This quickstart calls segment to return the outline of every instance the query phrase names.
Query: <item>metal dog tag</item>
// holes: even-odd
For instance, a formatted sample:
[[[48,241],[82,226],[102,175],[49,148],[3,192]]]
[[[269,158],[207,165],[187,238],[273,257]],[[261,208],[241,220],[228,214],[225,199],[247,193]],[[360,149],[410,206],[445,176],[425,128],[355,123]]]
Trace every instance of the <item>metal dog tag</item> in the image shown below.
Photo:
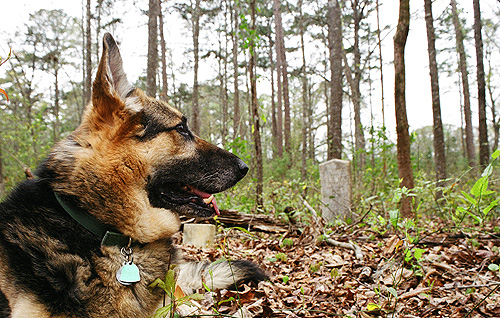
[[[135,264],[131,263],[125,263],[118,271],[116,275],[117,280],[122,284],[127,286],[140,281],[140,276],[138,267]]]

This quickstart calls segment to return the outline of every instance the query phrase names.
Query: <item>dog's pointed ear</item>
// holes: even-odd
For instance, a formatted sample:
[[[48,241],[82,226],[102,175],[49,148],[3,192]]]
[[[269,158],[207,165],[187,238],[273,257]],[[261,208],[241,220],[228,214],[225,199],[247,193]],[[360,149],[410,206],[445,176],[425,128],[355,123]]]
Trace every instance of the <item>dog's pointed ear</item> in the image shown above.
[[[100,116],[105,121],[112,120],[112,115],[117,112],[125,109],[125,98],[127,94],[132,88],[128,81],[125,73],[123,70],[123,62],[117,45],[111,34],[106,33],[103,38],[102,56],[98,68],[95,80],[92,89],[92,107]]]

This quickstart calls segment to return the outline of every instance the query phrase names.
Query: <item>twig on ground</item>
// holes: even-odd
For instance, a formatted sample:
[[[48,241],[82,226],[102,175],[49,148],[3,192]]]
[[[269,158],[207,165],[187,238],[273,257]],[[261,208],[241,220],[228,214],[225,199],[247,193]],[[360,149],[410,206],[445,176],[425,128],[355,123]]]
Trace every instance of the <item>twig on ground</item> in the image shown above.
[[[325,241],[328,244],[334,246],[353,250],[357,259],[359,260],[363,260],[363,254],[360,247],[356,245],[353,241],[349,241],[349,243],[337,241],[330,238],[323,230],[322,235],[326,238]],[[311,212],[314,222],[318,226],[320,227],[321,221],[315,209],[300,195],[300,198],[305,207]],[[360,220],[366,216],[371,209],[371,206],[370,209]]]
[[[497,286],[499,286],[500,284],[499,282],[494,282],[496,283],[481,284],[461,285],[457,285],[445,286],[433,287],[440,290],[459,289],[479,288]]]
[[[473,312],[485,301],[488,297],[500,287],[500,284],[497,284],[495,288],[494,288],[480,301],[470,310],[464,318],[465,318],[469,317],[472,313]]]
[[[370,203],[370,207],[367,212],[366,212],[354,223],[353,223],[347,227],[346,227],[344,231],[345,231],[358,224],[363,221],[363,219],[372,211],[372,207],[373,207]]]
[[[330,245],[334,246],[353,250],[357,259],[359,260],[363,260],[363,254],[360,248],[352,241],[347,242],[349,243],[337,241],[327,237],[325,241],[327,243]]]

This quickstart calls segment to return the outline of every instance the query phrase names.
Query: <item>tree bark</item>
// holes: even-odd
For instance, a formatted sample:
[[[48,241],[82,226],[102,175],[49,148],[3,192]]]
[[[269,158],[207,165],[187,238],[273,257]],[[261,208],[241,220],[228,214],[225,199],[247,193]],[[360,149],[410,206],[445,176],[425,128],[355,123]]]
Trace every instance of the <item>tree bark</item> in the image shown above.
[[[92,43],[91,34],[91,0],[87,0],[86,11],[86,36],[85,51],[86,75],[84,89],[84,104],[87,105],[90,101],[91,96],[92,78],[92,59],[91,55],[92,55],[91,47]]]
[[[353,13],[354,33],[354,43],[353,47],[354,63],[353,67],[354,71],[354,75],[353,86],[351,87],[352,99],[354,111],[355,139],[356,162],[358,171],[362,171],[364,168],[366,158],[365,149],[365,141],[362,123],[361,120],[361,98],[360,87],[362,71],[361,68],[361,54],[359,45],[361,20],[363,19],[363,8],[358,0],[351,1]],[[346,68],[348,66],[346,61]]]
[[[329,0],[328,5],[328,31],[329,55],[331,75],[330,88],[330,99],[328,133],[328,142],[327,159],[341,159],[342,151],[342,93],[342,77],[343,73],[342,64],[343,53],[342,40],[342,34],[341,11],[338,0]]]
[[[491,84],[492,69],[491,62],[491,54],[486,53],[489,69],[487,77],[487,85],[488,95],[491,103],[492,123],[494,134],[494,138],[493,142],[492,151],[497,150],[499,145],[500,125],[500,121],[498,118],[496,108],[496,101],[493,95],[493,88]]]
[[[473,167],[476,163],[473,130],[471,115],[470,94],[468,78],[466,55],[464,48],[464,31],[460,23],[456,4],[456,0],[451,0],[452,16],[455,31],[457,51],[459,55],[459,65],[462,81],[462,86],[464,102],[464,116],[465,126],[466,148],[467,157],[469,166]]]
[[[168,101],[168,79],[167,74],[166,51],[166,44],[164,36],[164,27],[163,14],[161,6],[161,0],[158,4],[159,6],[159,23],[160,45],[161,49],[162,79],[162,87],[160,95],[160,98],[165,101]]]
[[[286,70],[286,63],[284,49],[284,32],[281,19],[281,2],[278,0],[273,0],[273,11],[275,22],[275,34],[276,38],[275,42],[276,52],[277,90],[277,125],[278,139],[277,143],[278,147],[277,152],[279,157],[283,157],[283,136],[285,143],[285,151],[288,151],[287,146],[290,141],[288,140],[289,134],[287,134],[287,108],[288,106],[288,117],[289,115],[289,104],[287,105],[286,97],[288,96],[285,90]]]
[[[158,0],[149,0],[148,21],[148,52],[147,59],[146,92],[149,96],[156,97],[157,91],[156,77],[158,68],[158,23],[157,23],[159,14],[158,9]]]
[[[474,35],[476,52],[478,93],[478,106],[479,128],[479,161],[480,165],[485,166],[490,162],[490,155],[488,139],[488,131],[486,113],[486,92],[485,75],[483,59],[483,43],[481,34],[482,30],[481,14],[479,0],[473,0],[474,18]]]
[[[194,70],[192,106],[192,125],[191,127],[195,135],[199,135],[201,130],[200,125],[199,112],[200,114],[199,99],[199,85],[198,81],[199,61],[199,35],[200,29],[199,25],[200,19],[200,0],[196,0],[195,5],[193,17],[193,43],[194,65]]]
[[[302,57],[302,118],[301,122],[302,126],[302,132],[301,167],[301,180],[305,181],[307,177],[307,154],[308,156],[307,140],[308,134],[307,119],[309,111],[308,99],[307,76],[306,66],[305,51],[304,34],[305,30],[304,19],[302,8],[303,0],[299,0],[299,24],[300,42]]]
[[[433,122],[434,142],[434,155],[437,186],[443,186],[446,178],[446,169],[445,146],[444,135],[441,114],[438,70],[436,58],[435,37],[435,32],[433,24],[432,7],[432,0],[424,0],[426,26],[427,32],[428,51],[431,86],[432,98]],[[438,192],[439,197],[442,192]]]
[[[385,126],[385,104],[384,91],[383,64],[382,52],[381,35],[380,25],[379,8],[379,0],[376,0],[377,23],[377,40],[379,52],[379,58],[380,76],[381,98],[382,124],[384,128]],[[384,165],[385,163],[385,157],[384,159]]]
[[[394,39],[394,56],[395,78],[395,107],[397,138],[397,155],[399,178],[402,179],[400,186],[405,187],[410,190],[414,188],[414,182],[411,161],[410,144],[409,127],[407,117],[405,95],[405,60],[404,55],[406,42],[409,30],[410,16],[410,9],[409,0],[400,0],[399,17],[396,32]],[[404,217],[412,217],[412,201],[410,196],[404,196],[401,201],[401,215]]]
[[[273,9],[275,18],[276,36],[276,46],[279,47],[279,52],[277,49],[278,63],[278,76],[281,76],[283,105],[283,127],[284,145],[286,153],[291,157],[291,125],[290,108],[289,89],[287,65],[286,56],[286,52],[284,42],[284,33],[281,15],[281,1],[277,0],[273,0]]]
[[[59,100],[60,102],[59,81],[59,69],[57,65],[56,66],[57,61],[54,61],[54,81],[55,79],[54,86],[54,105],[53,114],[55,119],[54,122],[54,130],[53,134],[54,138],[54,143],[58,141],[60,137],[60,115],[59,117],[60,109],[60,105]]]
[[[96,42],[95,47],[95,51],[96,57],[95,55],[95,60],[98,61],[100,56],[99,51],[100,44],[102,40],[101,38],[100,40],[101,21],[102,13],[102,8],[103,0],[99,0],[97,1],[96,12],[96,17],[95,19],[97,24],[95,28],[96,32],[96,36],[95,38]]]
[[[228,92],[227,81],[228,77],[227,75],[228,63],[227,58],[228,54],[227,21],[227,13],[229,9],[227,0],[223,0],[225,1],[221,1],[221,8],[224,3],[224,25],[223,29],[224,37],[224,46],[220,45],[220,57],[222,60],[223,64],[221,68],[220,89],[220,96],[222,107],[222,121],[221,142],[224,147],[227,141],[228,129]]]
[[[239,30],[239,2],[233,2],[233,10],[231,10],[231,19],[234,24],[232,32],[233,42],[232,54],[233,54],[234,90],[234,94],[233,109],[234,113],[233,118],[233,140],[235,140],[239,137],[241,137],[240,127],[241,125],[241,120],[239,100],[239,77],[238,54],[238,44],[239,38],[238,34]]]
[[[271,106],[272,132],[273,154],[273,158],[278,158],[281,156],[278,154],[279,142],[282,138],[278,138],[278,133],[277,112],[277,108],[275,100],[275,84],[274,77],[275,65],[273,57],[273,49],[274,43],[272,39],[271,33],[270,31],[268,35],[269,45],[269,56],[270,64],[271,86]],[[271,29],[271,23],[269,23],[269,29]]]
[[[255,153],[257,183],[256,184],[256,203],[257,207],[263,207],[263,166],[262,149],[260,131],[260,118],[258,108],[258,104],[256,76],[255,72],[256,70],[256,60],[255,41],[253,33],[256,31],[256,0],[252,0],[251,5],[251,33],[249,36],[249,48],[250,52],[249,71],[251,90],[251,105],[253,126],[252,131],[254,141]]]

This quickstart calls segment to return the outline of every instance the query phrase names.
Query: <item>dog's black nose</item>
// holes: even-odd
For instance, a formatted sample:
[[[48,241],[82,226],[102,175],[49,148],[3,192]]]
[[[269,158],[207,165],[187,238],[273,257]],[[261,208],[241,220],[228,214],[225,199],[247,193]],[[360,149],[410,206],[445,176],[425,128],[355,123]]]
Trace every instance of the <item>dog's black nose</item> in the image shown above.
[[[238,168],[242,178],[246,175],[249,169],[249,168],[245,162],[244,162],[240,159],[238,159]]]

